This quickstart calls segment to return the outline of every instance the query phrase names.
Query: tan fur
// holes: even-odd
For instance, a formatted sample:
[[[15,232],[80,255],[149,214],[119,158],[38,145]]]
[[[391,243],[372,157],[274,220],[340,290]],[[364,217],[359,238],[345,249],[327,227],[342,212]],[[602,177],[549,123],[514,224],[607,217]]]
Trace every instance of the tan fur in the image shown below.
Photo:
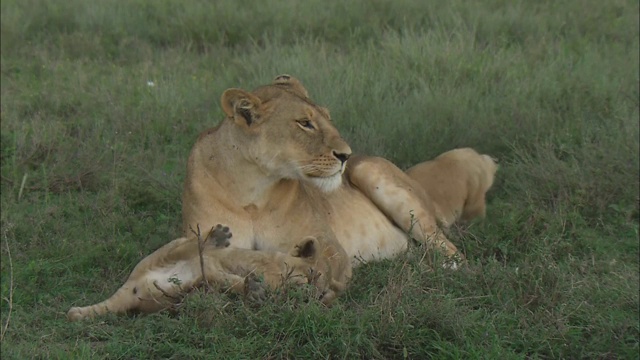
[[[248,280],[256,277],[263,278],[265,286],[274,290],[285,282],[301,284],[310,282],[317,287],[320,299],[323,303],[328,304],[341,292],[345,289],[345,285],[335,281],[332,276],[329,261],[322,252],[327,250],[327,243],[321,239],[308,237],[293,246],[288,253],[249,250],[232,247],[222,247],[214,245],[215,239],[207,241],[203,249],[204,278],[200,262],[197,237],[175,239],[145,258],[135,267],[125,284],[110,298],[97,304],[84,307],[72,307],[67,314],[69,320],[75,321],[110,313],[120,314],[127,313],[150,313],[173,307],[192,289],[203,284],[205,278],[208,284],[223,290],[258,298],[262,295],[263,289],[255,284],[247,285]]]
[[[498,166],[490,156],[480,154],[470,148],[461,148],[445,152],[432,160],[421,163],[407,170],[406,173],[420,184],[434,205],[439,220],[444,226],[448,227],[458,220],[469,221],[477,217],[485,217],[485,193],[492,187]]]
[[[310,235],[323,237],[341,248],[335,253],[341,259],[346,254],[354,266],[364,261],[393,257],[407,248],[407,232],[411,229],[414,239],[442,250],[448,256],[458,255],[456,247],[439,231],[434,209],[420,185],[390,162],[382,158],[360,157],[348,161],[348,167],[343,163],[352,151],[332,124],[328,111],[310,101],[307,91],[298,80],[287,75],[277,77],[273,84],[260,87],[251,92],[232,88],[224,92],[221,101],[226,118],[216,127],[201,133],[189,156],[182,200],[184,232],[199,224],[205,228],[217,223],[229,224],[236,237],[232,246],[251,249],[286,251],[292,242]],[[343,274],[340,283],[351,276],[351,269],[342,263]]]

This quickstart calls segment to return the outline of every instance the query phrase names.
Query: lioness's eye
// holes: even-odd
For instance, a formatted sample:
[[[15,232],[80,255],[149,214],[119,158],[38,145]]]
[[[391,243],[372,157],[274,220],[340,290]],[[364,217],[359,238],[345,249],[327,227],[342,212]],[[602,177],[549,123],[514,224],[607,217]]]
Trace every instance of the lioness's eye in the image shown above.
[[[297,122],[299,125],[299,126],[312,130],[316,129],[315,128],[311,122],[312,121],[306,120],[297,120]]]

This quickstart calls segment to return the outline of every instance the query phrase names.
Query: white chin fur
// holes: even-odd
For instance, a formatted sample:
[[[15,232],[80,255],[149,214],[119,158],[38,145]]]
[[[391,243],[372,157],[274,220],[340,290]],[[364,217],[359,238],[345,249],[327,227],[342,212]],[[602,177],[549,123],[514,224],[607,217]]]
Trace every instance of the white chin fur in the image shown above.
[[[340,186],[342,181],[342,177],[341,173],[339,173],[330,177],[313,177],[308,179],[311,183],[325,193],[329,193],[334,191]]]

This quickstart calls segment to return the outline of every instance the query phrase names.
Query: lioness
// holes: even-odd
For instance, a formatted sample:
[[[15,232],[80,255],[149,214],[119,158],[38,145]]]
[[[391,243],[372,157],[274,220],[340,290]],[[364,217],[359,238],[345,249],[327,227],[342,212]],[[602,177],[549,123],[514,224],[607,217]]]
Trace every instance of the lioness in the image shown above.
[[[328,110],[314,103],[300,82],[289,75],[280,75],[271,84],[259,87],[251,92],[235,88],[228,89],[222,94],[221,105],[226,117],[219,125],[201,133],[189,156],[182,200],[184,233],[198,224],[205,228],[223,222],[235,230],[234,247],[286,252],[294,244],[307,236],[321,236],[328,241],[338,242],[355,265],[363,261],[392,257],[408,248],[407,233],[412,228],[412,235],[416,240],[443,251],[448,256],[457,255],[457,249],[438,229],[435,210],[431,201],[418,183],[389,161],[375,157],[351,157],[352,151],[332,123]],[[350,277],[352,271],[346,267],[340,282]]]
[[[223,92],[221,102],[226,118],[217,126],[201,133],[190,154],[182,199],[185,237],[172,241],[144,259],[136,267],[127,282],[110,299],[93,306],[71,309],[67,315],[73,320],[110,312],[118,313],[133,310],[153,312],[173,304],[172,299],[202,280],[197,253],[198,241],[189,235],[192,228],[211,228],[220,223],[228,224],[234,231],[234,240],[228,249],[207,250],[204,259],[206,277],[217,283],[232,283],[231,291],[242,291],[237,286],[250,269],[279,277],[284,267],[294,264],[296,272],[320,274],[319,288],[324,295],[323,301],[328,302],[343,290],[351,276],[352,266],[370,260],[394,257],[408,247],[407,231],[416,240],[458,259],[462,257],[439,229],[433,204],[418,182],[385,159],[376,157],[351,157],[351,149],[332,124],[328,110],[312,102],[301,82],[287,75],[281,75],[270,85],[262,86],[251,92],[233,88]],[[284,255],[292,249],[306,249],[310,237],[321,246],[310,259],[299,255],[309,253],[305,251]],[[303,263],[295,263],[291,258],[302,257]]]
[[[90,318],[108,313],[152,313],[175,306],[193,288],[202,285],[205,280],[212,285],[234,293],[242,294],[255,298],[261,298],[264,290],[259,286],[244,286],[248,276],[253,275],[263,278],[264,283],[273,290],[287,282],[300,284],[309,282],[317,287],[320,300],[327,305],[341,292],[345,289],[346,284],[338,282],[332,275],[332,270],[341,271],[340,267],[330,265],[331,258],[326,256],[325,252],[335,253],[321,238],[307,237],[293,245],[288,254],[279,252],[259,251],[228,247],[231,235],[229,228],[218,225],[210,233],[202,250],[202,264],[200,264],[198,238],[179,238],[170,242],[143,259],[134,269],[125,284],[108,299],[97,304],[84,307],[72,307],[67,314],[68,319],[74,321]]]
[[[486,193],[493,185],[494,177],[498,167],[494,160],[489,155],[482,155],[470,148],[460,148],[443,153],[432,160],[421,163],[407,170],[406,173],[420,184],[434,204],[438,219],[444,227],[448,227],[458,220],[469,221],[477,217],[484,217],[486,209],[485,197]]]

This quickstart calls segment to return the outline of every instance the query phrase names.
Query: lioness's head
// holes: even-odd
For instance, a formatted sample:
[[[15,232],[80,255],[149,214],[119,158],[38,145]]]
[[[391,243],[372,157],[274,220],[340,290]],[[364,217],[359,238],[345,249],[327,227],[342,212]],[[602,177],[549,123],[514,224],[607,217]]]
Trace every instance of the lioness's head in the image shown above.
[[[285,179],[297,179],[310,182],[325,191],[331,191],[340,186],[347,159],[351,156],[351,148],[342,138],[332,123],[327,109],[317,105],[308,98],[308,92],[297,79],[287,75],[279,75],[271,85],[262,86],[251,92],[234,88],[229,89],[224,92],[221,99],[223,109],[227,117],[226,121],[231,121],[235,126],[235,135],[239,149],[247,160],[257,165],[267,176]]]

